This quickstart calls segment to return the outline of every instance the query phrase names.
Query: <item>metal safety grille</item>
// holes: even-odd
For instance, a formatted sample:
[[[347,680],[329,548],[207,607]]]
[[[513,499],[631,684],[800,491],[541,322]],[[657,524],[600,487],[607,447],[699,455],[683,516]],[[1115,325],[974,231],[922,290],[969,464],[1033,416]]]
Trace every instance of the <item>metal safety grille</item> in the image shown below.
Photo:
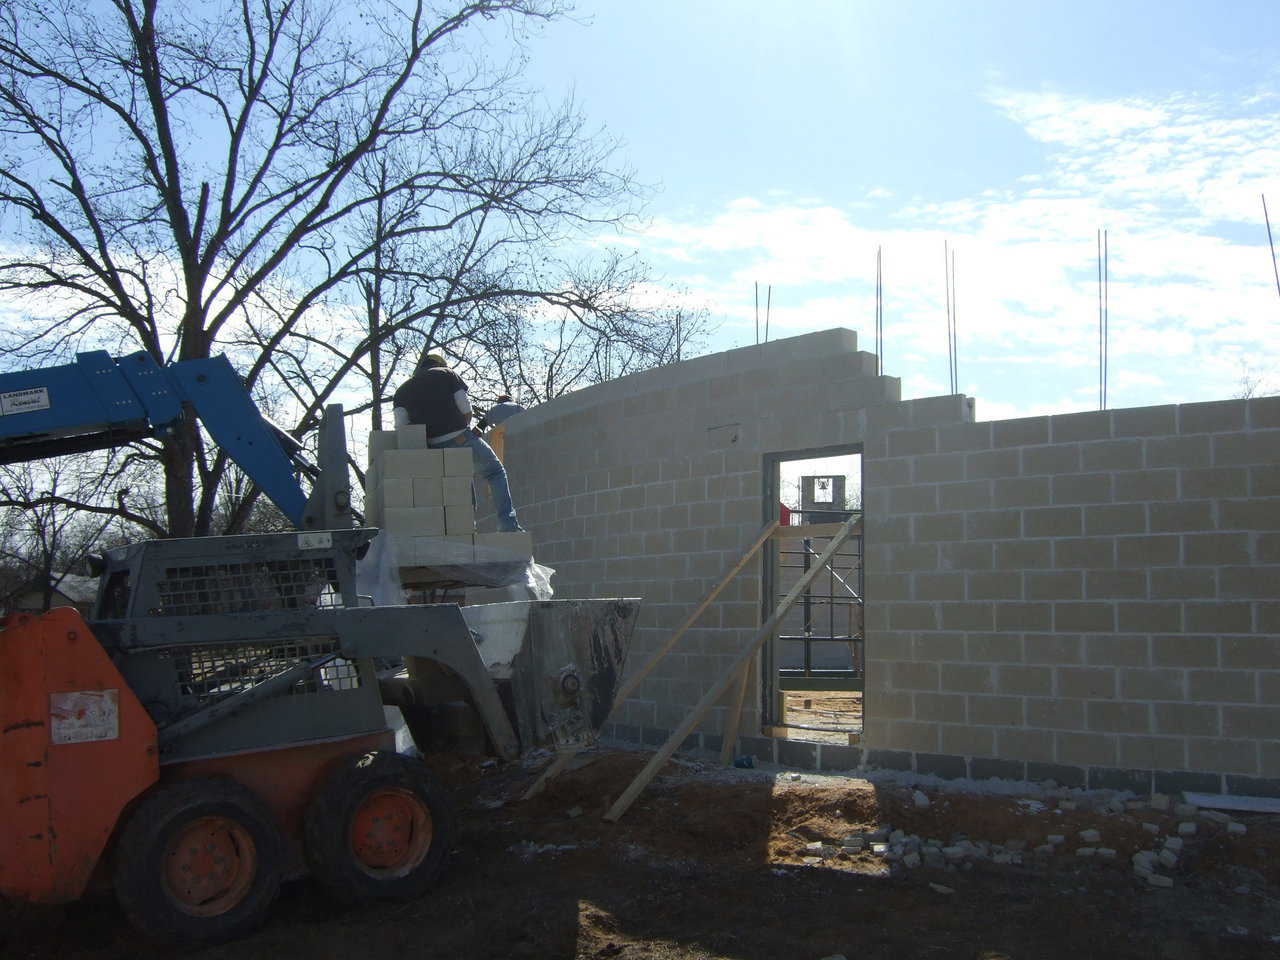
[[[162,616],[187,616],[340,606],[341,598],[335,587],[337,576],[334,557],[328,556],[232,563],[168,567],[157,586],[160,605],[152,614]]]
[[[181,695],[202,704],[222,699],[277,676],[297,664],[336,652],[339,646],[335,640],[313,640],[251,645],[220,645],[184,649],[172,658]],[[316,694],[359,688],[361,681],[356,662],[342,658],[335,658],[314,669],[289,689],[289,695]]]

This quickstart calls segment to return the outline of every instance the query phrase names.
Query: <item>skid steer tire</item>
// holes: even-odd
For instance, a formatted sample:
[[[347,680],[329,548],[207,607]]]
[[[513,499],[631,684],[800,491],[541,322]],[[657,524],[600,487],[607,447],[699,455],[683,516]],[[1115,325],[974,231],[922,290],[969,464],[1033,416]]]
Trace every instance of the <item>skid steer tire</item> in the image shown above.
[[[261,924],[278,892],[282,876],[283,842],[271,811],[248,789],[227,778],[178,782],[158,788],[133,810],[115,848],[114,885],[117,899],[132,923],[150,937],[167,942],[188,941],[219,942],[242,937]]]
[[[307,861],[313,876],[331,897],[342,903],[363,903],[381,899],[411,899],[424,894],[438,875],[454,836],[453,814],[445,790],[421,762],[391,752],[377,751],[344,760],[312,799],[304,818]]]

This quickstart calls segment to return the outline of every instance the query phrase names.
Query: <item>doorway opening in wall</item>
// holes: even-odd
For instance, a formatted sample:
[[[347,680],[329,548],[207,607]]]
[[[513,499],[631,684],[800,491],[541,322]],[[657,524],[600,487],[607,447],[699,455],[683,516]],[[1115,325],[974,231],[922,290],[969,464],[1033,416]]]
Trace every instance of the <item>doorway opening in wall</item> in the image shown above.
[[[799,596],[762,649],[762,715],[767,735],[794,740],[840,743],[856,742],[862,731],[864,674],[863,541],[859,523],[825,570],[821,571]],[[765,516],[792,530],[781,530],[770,540],[762,566],[764,616],[768,617],[805,574],[813,568],[840,524],[862,512],[862,458],[860,445],[770,455],[766,460]]]

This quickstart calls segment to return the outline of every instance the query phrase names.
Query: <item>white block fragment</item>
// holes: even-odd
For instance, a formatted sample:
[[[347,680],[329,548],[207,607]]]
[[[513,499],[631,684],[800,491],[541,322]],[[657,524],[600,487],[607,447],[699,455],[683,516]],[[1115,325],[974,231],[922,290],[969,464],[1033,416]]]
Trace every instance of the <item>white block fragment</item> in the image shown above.
[[[397,450],[427,449],[426,425],[416,424],[406,425],[395,429]]]
[[[441,536],[444,532],[444,517],[442,508],[420,508],[416,507],[402,508],[383,507],[383,525],[388,532],[396,535],[408,537],[430,537]],[[406,558],[400,557],[402,564]]]
[[[425,449],[401,450],[386,450],[382,456],[381,462],[383,478],[401,477],[410,479],[424,477],[441,476],[443,472],[443,460],[440,451]]]

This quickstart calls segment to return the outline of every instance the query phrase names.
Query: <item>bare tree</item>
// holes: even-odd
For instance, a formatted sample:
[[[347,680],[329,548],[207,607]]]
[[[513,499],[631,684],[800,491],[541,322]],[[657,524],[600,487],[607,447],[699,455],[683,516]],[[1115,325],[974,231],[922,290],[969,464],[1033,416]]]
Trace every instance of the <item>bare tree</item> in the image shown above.
[[[374,406],[400,359],[420,344],[465,342],[543,304],[587,319],[612,311],[636,278],[612,262],[583,275],[551,267],[553,246],[584,231],[625,220],[635,195],[631,177],[608,166],[613,142],[589,131],[571,103],[548,111],[518,85],[519,63],[495,68],[469,56],[462,36],[499,18],[514,32],[564,13],[560,0],[477,0],[440,8],[419,0],[385,0],[354,5],[324,0],[253,0],[199,4],[142,0],[0,0],[0,215],[15,222],[22,241],[0,253],[0,295],[22,296],[31,322],[0,337],[8,365],[48,362],[84,347],[146,351],[160,363],[228,353],[259,403],[284,409],[300,438],[314,426],[325,404],[359,391]],[[134,449],[132,468],[163,467],[164,536],[197,535],[245,522],[256,496],[244,490],[231,510],[218,507],[231,464],[192,423],[174,436]]]
[[[89,495],[88,487],[99,484],[99,472],[77,470],[65,463],[48,466],[26,464],[0,467],[0,565],[9,571],[13,580],[32,583],[43,592],[43,609],[48,611],[55,591],[64,576],[107,536],[112,525],[120,522],[116,512],[109,509],[94,513],[76,509],[77,504]],[[120,508],[129,515],[126,491],[116,497]]]

